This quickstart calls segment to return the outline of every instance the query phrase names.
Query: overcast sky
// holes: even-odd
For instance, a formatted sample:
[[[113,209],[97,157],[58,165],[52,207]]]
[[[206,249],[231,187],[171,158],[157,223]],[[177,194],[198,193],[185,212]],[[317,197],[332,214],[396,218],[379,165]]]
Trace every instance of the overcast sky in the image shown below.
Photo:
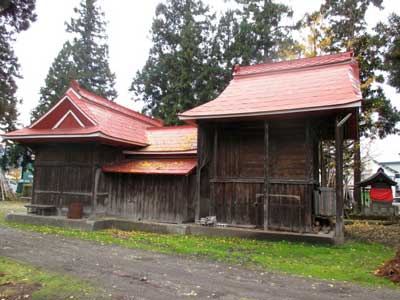
[[[38,94],[40,87],[44,85],[44,81],[50,66],[63,44],[68,39],[64,23],[70,19],[73,14],[73,8],[79,5],[80,0],[37,0],[37,21],[33,23],[29,30],[20,34],[17,39],[15,49],[21,68],[22,79],[18,81],[18,96],[23,99],[23,104],[19,106],[20,117],[19,122],[24,125],[29,125],[30,112],[37,104],[39,98]],[[110,53],[110,68],[116,75],[116,88],[119,95],[116,102],[137,110],[141,108],[140,104],[132,100],[133,95],[128,92],[133,76],[144,64],[147,58],[149,49],[151,45],[149,32],[154,15],[156,5],[161,1],[157,0],[99,0],[108,22],[107,30]],[[383,141],[379,141],[374,144],[373,152],[379,160],[399,160],[400,136],[391,136]],[[320,6],[321,0],[285,0],[284,2],[292,6],[295,20],[300,19],[305,13],[317,10]],[[400,13],[400,8],[397,1],[385,0],[384,4],[385,8],[382,12],[374,8],[369,11],[366,19],[371,26],[380,20],[385,20],[390,12]],[[204,0],[216,11],[222,11],[231,4],[223,0]],[[400,109],[400,95],[388,87],[385,89],[395,105]]]

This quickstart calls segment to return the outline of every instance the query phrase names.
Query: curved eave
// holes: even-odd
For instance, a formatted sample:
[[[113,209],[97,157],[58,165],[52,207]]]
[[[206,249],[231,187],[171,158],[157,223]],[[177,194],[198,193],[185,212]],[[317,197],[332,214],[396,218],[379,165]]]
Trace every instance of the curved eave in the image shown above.
[[[117,144],[135,146],[149,146],[145,143],[131,141],[123,139],[117,138],[104,134],[100,132],[94,132],[96,133],[80,134],[47,134],[25,135],[14,135],[16,136],[8,135],[2,135],[2,138],[6,140],[11,140],[24,143],[25,142],[33,143],[37,142],[58,141],[101,141],[105,141],[109,142],[113,144]]]
[[[193,155],[197,154],[197,150],[179,151],[138,151],[126,150],[122,152],[124,153],[122,154],[133,155]]]
[[[358,99],[353,101],[346,104],[340,105],[325,106],[308,108],[301,109],[281,110],[265,112],[252,112],[246,113],[224,114],[219,114],[197,115],[189,115],[179,114],[178,116],[180,120],[186,121],[202,119],[217,119],[230,118],[253,117],[257,117],[277,115],[292,114],[298,113],[313,112],[330,110],[339,109],[352,108],[361,107],[361,103],[362,99]]]

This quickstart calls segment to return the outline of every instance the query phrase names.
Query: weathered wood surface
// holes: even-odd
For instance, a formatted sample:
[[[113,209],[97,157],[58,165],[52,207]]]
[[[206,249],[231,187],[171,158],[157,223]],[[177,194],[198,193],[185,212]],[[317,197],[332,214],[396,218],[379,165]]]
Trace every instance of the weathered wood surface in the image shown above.
[[[308,207],[307,202],[312,200],[312,190],[308,184],[271,184],[269,194],[269,229],[292,231],[301,232],[309,231],[307,225],[312,221],[307,219],[311,212],[307,212]]]
[[[205,217],[209,215],[215,215],[215,212],[211,211],[210,204],[210,195],[213,185],[209,184],[210,177],[212,176],[211,173],[216,171],[212,167],[211,163],[212,159],[211,158],[213,149],[212,148],[212,135],[213,131],[209,126],[203,125],[198,128],[197,158],[198,162],[196,170],[197,173],[196,178],[196,185],[195,208],[195,220],[199,221],[201,217]]]
[[[256,122],[222,123],[214,124],[214,133],[208,142],[212,144],[212,172],[211,177],[207,183],[203,181],[199,184],[201,188],[208,183],[210,187],[210,207],[208,215],[216,215],[218,222],[240,225],[254,225],[260,227],[296,231],[311,231],[313,186],[317,172],[313,169],[319,165],[314,162],[317,155],[316,138],[311,123],[304,120],[269,120],[266,128],[264,121]]]
[[[336,216],[335,233],[335,237],[338,243],[342,243],[344,240],[344,228],[343,217],[344,213],[343,184],[343,127],[339,126],[342,119],[339,115],[335,122],[336,126],[335,127],[335,158],[336,180]]]
[[[334,188],[328,187],[320,187],[319,189],[314,191],[314,203],[315,215],[317,216],[334,217],[336,214],[336,192]]]
[[[57,144],[47,144],[37,145],[33,148],[36,154],[34,184],[32,202],[34,204],[43,204],[54,205],[60,208],[64,207],[68,207],[71,203],[78,202],[82,203],[86,210],[92,210],[93,206],[95,170],[105,163],[117,160],[121,158],[119,149],[107,146],[92,143],[74,144],[59,143]],[[97,195],[104,193],[104,189],[100,188]],[[101,202],[103,197],[99,197]]]
[[[269,219],[270,213],[270,182],[271,178],[270,177],[270,169],[269,165],[270,157],[270,142],[269,125],[268,121],[265,121],[264,124],[264,186],[263,209],[263,225],[265,230],[269,229],[270,217]]]
[[[106,177],[109,183],[109,188],[107,208],[107,213],[111,215],[115,215],[127,217],[137,220],[153,220],[172,223],[193,222],[195,217],[194,201],[195,191],[195,175],[183,176],[145,175],[119,174],[107,174]]]

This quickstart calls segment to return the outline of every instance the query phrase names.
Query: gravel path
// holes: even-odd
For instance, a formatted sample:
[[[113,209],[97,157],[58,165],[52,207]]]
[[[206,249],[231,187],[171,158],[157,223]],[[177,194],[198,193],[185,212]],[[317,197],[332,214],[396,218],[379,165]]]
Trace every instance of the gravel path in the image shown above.
[[[0,226],[0,255],[41,267],[47,270],[63,273],[91,281],[97,287],[104,298],[125,300],[148,299],[154,300],[185,299],[262,299],[277,300],[302,299],[306,300],[345,299],[379,300],[387,299],[400,300],[400,292],[387,289],[369,289],[347,284],[320,281],[273,273],[248,270],[219,263],[154,253],[145,251],[101,244],[77,239],[64,238],[53,235],[47,235]]]

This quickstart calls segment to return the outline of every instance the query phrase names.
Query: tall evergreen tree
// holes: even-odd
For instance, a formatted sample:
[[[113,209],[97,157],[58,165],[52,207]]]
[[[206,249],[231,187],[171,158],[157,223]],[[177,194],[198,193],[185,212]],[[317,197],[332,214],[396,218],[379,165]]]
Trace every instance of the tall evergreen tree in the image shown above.
[[[244,61],[245,60],[249,61],[248,57],[251,57],[250,48],[245,44],[241,43],[241,39],[247,35],[242,32],[247,29],[247,24],[243,23],[241,28],[239,12],[236,10],[227,10],[220,18],[218,22],[215,38],[213,42],[214,56],[220,67],[223,73],[222,82],[220,85],[222,89],[232,79],[233,69],[234,65]],[[239,35],[240,31],[243,33]]]
[[[240,43],[242,64],[246,65],[252,63],[267,62],[292,56],[298,51],[297,46],[291,35],[291,31],[294,27],[287,24],[293,15],[292,9],[288,6],[284,4],[275,2],[271,0],[235,0],[239,6],[237,13],[240,18],[240,29],[237,36],[237,43]]]
[[[16,79],[20,77],[18,60],[15,55],[12,45],[16,34],[27,29],[31,23],[36,20],[35,7],[35,0],[16,0],[12,1],[2,1],[0,4],[0,130],[7,131],[15,129],[15,123],[18,116],[16,106],[18,102],[16,95],[17,88]]]
[[[223,69],[224,79],[223,83],[219,84],[222,88],[226,86],[232,78],[232,70],[234,65],[238,63],[243,65],[247,65],[266,61],[286,59],[300,56],[301,50],[299,43],[295,42],[291,36],[292,31],[299,25],[289,25],[292,15],[292,11],[290,7],[280,3],[276,3],[271,0],[234,0],[236,9],[231,9],[226,11],[219,20],[216,35],[214,40],[215,50],[215,57],[219,62],[219,66]]]
[[[168,124],[178,123],[177,113],[181,112],[203,103],[215,97],[220,89],[219,85],[221,80],[210,80],[219,73],[223,77],[219,64],[215,59],[215,50],[212,38],[214,31],[213,25],[214,15],[210,14],[208,6],[204,5],[202,1],[192,0],[169,0],[165,3],[160,3],[156,9],[156,15],[153,21],[151,32],[153,45],[150,51],[148,60],[142,70],[136,73],[130,89],[141,100],[145,101],[143,111],[155,117],[163,119]]]
[[[51,67],[45,80],[45,84],[40,90],[40,98],[38,106],[32,112],[31,117],[34,121],[41,116],[59,99],[69,86],[71,79],[77,79],[82,87],[108,99],[113,100],[117,97],[117,93],[114,87],[115,83],[115,74],[111,72],[108,62],[108,47],[106,40],[104,14],[100,9],[95,0],[82,0],[79,7],[73,10],[78,15],[66,24],[67,30],[73,36],[72,41],[65,42],[61,50],[55,59]]]
[[[384,49],[384,62],[383,69],[389,73],[388,80],[390,85],[396,88],[397,92],[400,92],[400,16],[396,14],[391,14],[388,19],[388,23],[380,23],[376,26],[376,30],[379,36],[383,39]]]
[[[304,35],[306,36],[305,43],[302,48],[303,54],[306,57],[314,57],[321,54],[325,53],[332,43],[331,41],[330,32],[329,28],[325,26],[323,17],[319,11],[311,13],[307,13],[301,23],[302,26],[305,30]]]
[[[372,5],[381,8],[382,0],[326,0],[322,5],[320,11],[329,29],[329,34],[330,44],[325,47],[324,51],[330,53],[353,49],[360,68],[360,77],[363,100],[363,107],[361,117],[361,131],[364,136],[377,137],[383,138],[388,134],[397,133],[396,123],[400,121],[400,114],[391,103],[380,86],[374,83],[383,83],[383,76],[378,72],[382,67],[383,60],[382,55],[383,40],[377,35],[368,31],[365,19],[365,15],[368,9]]]
[[[32,121],[40,118],[42,114],[48,110],[51,106],[53,104],[62,97],[70,83],[71,79],[75,78],[76,76],[75,66],[72,55],[72,46],[68,40],[64,44],[62,49],[57,56],[49,70],[49,71],[45,80],[45,85],[40,90],[40,95],[39,104],[32,112]]]
[[[77,17],[71,19],[67,26],[67,32],[72,33],[74,36],[72,44],[73,48],[72,54],[76,69],[76,75],[81,86],[99,95],[112,100],[117,97],[117,93],[114,88],[115,82],[115,74],[111,72],[108,61],[109,53],[108,46],[106,43],[106,23],[104,20],[104,12],[101,11],[100,7],[96,4],[97,0],[82,0],[80,7],[74,9]]]

